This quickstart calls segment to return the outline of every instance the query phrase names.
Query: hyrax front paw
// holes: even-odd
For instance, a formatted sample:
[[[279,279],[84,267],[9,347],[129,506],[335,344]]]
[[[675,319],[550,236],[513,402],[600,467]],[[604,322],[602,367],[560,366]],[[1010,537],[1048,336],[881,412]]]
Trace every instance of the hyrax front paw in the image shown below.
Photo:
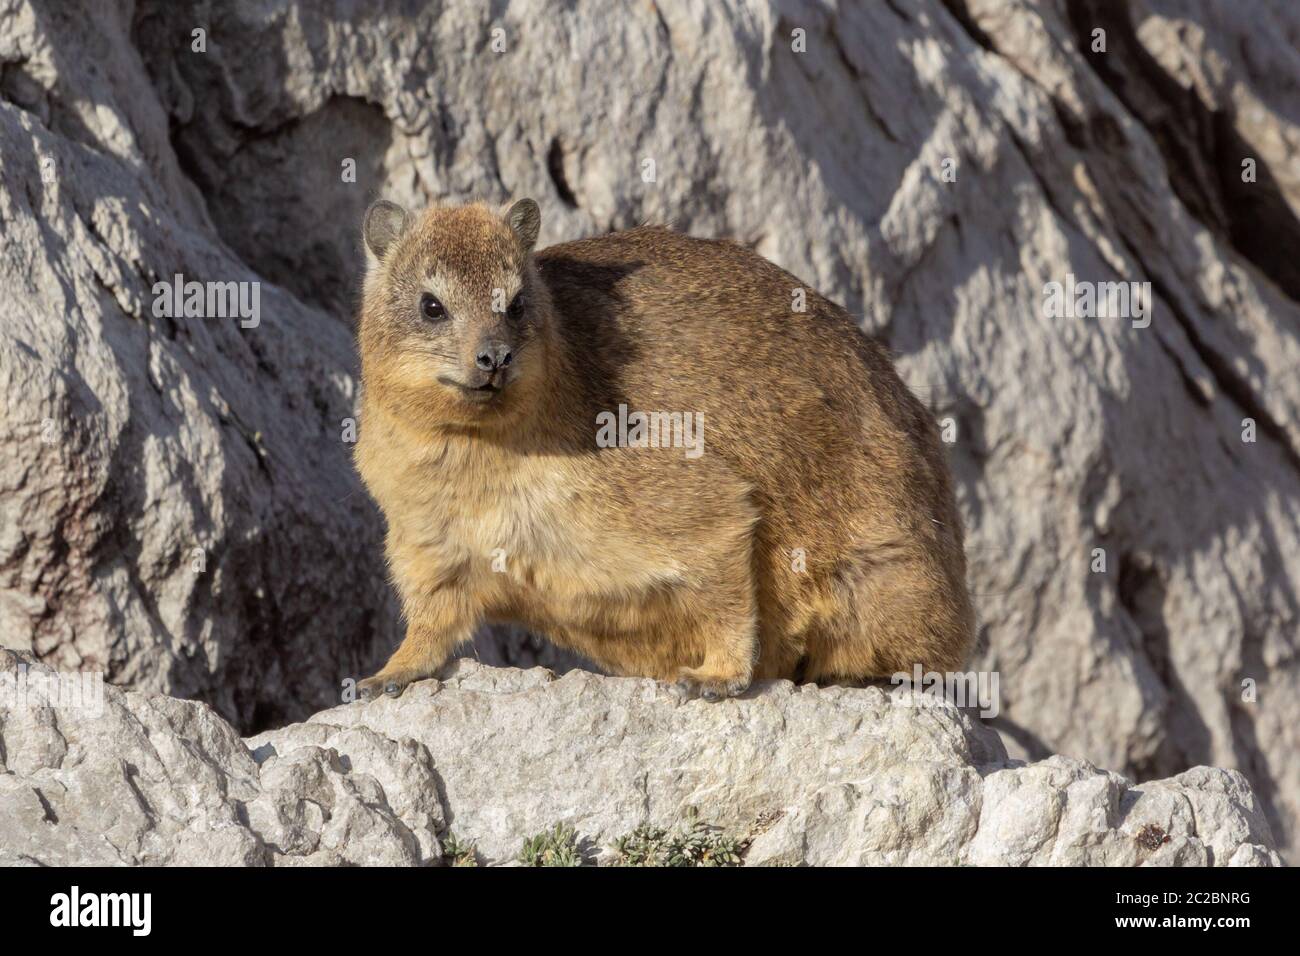
[[[746,691],[752,681],[748,674],[721,674],[701,668],[683,668],[679,672],[673,691],[683,699],[699,698],[711,702],[738,696]]]
[[[357,683],[357,701],[367,701],[377,699],[381,696],[392,698],[400,697],[408,684],[420,679],[423,675],[408,671],[383,671]]]

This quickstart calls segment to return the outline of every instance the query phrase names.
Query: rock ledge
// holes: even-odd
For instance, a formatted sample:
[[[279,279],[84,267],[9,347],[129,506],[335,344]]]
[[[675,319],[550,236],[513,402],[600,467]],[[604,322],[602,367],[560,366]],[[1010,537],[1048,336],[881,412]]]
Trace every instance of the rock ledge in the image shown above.
[[[1032,764],[1009,759],[997,735],[955,707],[896,696],[881,689],[820,688],[770,681],[736,702],[682,702],[653,681],[489,667],[462,659],[443,678],[414,685],[401,699],[344,705],[245,741],[204,703],[102,687],[101,707],[47,703],[33,678],[53,673],[27,658],[0,651],[0,864],[256,865],[439,864],[449,833],[486,863],[515,863],[525,840],[561,822],[575,828],[581,853],[591,862],[617,863],[614,842],[644,824],[676,832],[692,814],[741,842],[744,864],[1133,865],[1281,865],[1252,788],[1236,771],[1199,767],[1165,780],[1137,785],[1078,760],[1057,756]],[[22,667],[31,686],[17,694]]]

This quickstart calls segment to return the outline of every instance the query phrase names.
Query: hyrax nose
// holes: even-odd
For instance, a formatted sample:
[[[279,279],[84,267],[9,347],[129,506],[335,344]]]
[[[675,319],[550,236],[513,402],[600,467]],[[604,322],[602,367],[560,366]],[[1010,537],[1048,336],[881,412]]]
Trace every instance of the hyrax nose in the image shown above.
[[[476,357],[476,366],[481,370],[490,372],[509,366],[512,360],[511,348],[503,343],[495,342],[485,344],[479,348]]]

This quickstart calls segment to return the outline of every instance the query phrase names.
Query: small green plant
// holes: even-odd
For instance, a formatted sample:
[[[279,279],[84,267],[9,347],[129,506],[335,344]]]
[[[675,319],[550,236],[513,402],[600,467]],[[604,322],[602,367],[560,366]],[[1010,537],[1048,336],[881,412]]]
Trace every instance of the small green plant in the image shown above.
[[[582,866],[584,862],[577,844],[576,832],[572,827],[560,822],[551,830],[543,832],[525,840],[519,856],[519,862],[526,866],[535,867],[573,867]]]
[[[461,842],[453,833],[449,832],[442,842],[442,850],[444,859],[448,865],[455,867],[472,867],[479,866],[475,847],[472,842]]]
[[[629,834],[619,837],[614,844],[620,866],[668,866],[670,838],[666,830],[642,823]]]
[[[688,813],[685,830],[672,835],[664,829],[642,824],[631,833],[616,840],[614,846],[620,865],[629,866],[706,867],[739,866],[747,841],[739,841],[722,833],[719,828],[711,826],[698,819],[697,811],[693,807]]]

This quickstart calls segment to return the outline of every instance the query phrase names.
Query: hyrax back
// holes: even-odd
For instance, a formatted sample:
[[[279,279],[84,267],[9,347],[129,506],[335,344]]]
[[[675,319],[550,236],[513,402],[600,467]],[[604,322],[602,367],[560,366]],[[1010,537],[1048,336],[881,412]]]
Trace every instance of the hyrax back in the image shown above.
[[[370,258],[360,328],[364,391],[358,467],[388,520],[387,554],[408,622],[407,637],[382,671],[361,686],[396,694],[411,680],[432,674],[484,620],[516,620],[615,673],[675,681],[710,698],[738,693],[755,677],[850,680],[961,667],[973,635],[959,517],[935,424],[899,379],[885,355],[840,309],[779,268],[738,245],[643,228],[532,251],[539,225],[537,206],[525,199],[500,215],[484,206],[431,209],[415,219],[382,202],[368,212],[365,233]],[[637,413],[652,415],[659,428],[636,429]]]

